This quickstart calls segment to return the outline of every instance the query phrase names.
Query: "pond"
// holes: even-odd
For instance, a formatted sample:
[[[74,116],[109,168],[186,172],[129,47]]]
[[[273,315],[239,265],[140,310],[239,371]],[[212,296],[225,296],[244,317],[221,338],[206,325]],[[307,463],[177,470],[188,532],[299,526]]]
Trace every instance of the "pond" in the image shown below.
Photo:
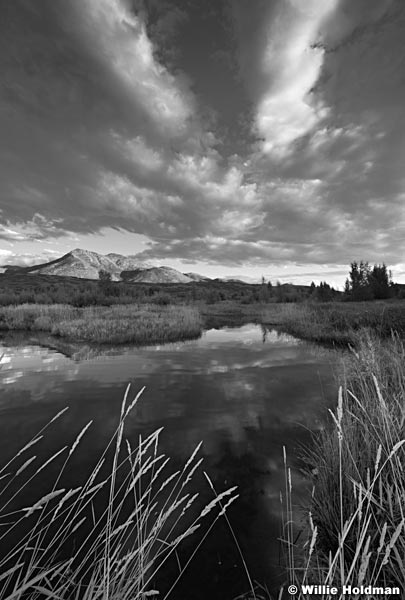
[[[70,473],[73,487],[75,475],[91,467],[110,438],[117,424],[122,398],[127,384],[131,382],[131,397],[145,385],[145,390],[127,424],[126,437],[135,441],[140,432],[146,435],[163,426],[160,449],[176,463],[186,461],[198,443],[203,440],[204,467],[219,490],[238,484],[240,497],[229,510],[229,517],[252,578],[274,591],[283,579],[281,515],[280,494],[284,487],[283,445],[293,470],[295,501],[306,502],[309,484],[299,470],[301,446],[310,443],[311,433],[321,428],[328,408],[336,404],[337,386],[334,373],[338,358],[334,351],[321,348],[256,324],[249,324],[239,327],[206,330],[199,340],[139,348],[131,347],[99,348],[58,343],[50,338],[20,333],[4,335],[1,340],[0,399],[0,454],[2,463],[13,455],[51,418],[66,405],[70,408],[47,434],[48,451],[52,452],[56,446],[72,441],[87,422],[93,418],[88,440],[78,455],[75,471]],[[171,598],[230,600],[248,589],[248,583],[236,545],[227,527],[222,524],[214,528],[193,560]],[[36,497],[48,491],[43,480],[43,490],[35,489]],[[202,495],[209,502],[211,492],[207,488]],[[161,582],[164,589],[170,574],[166,573]],[[21,502],[30,502],[29,489]]]

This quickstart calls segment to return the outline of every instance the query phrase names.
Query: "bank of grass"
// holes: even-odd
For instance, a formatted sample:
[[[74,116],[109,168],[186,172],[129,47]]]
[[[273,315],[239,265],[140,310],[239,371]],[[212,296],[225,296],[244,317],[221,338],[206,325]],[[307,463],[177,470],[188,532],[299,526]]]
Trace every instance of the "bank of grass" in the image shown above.
[[[153,343],[163,343],[196,338],[201,335],[202,326],[198,309],[188,306],[158,306],[153,304],[131,305],[120,305],[108,307],[97,307],[75,308],[69,305],[46,305],[24,304],[26,305],[0,307],[0,330],[44,331],[71,341],[110,344],[130,343],[142,345]]]
[[[405,345],[397,335],[385,340],[369,333],[364,333],[358,339],[357,350],[344,358],[344,385],[340,388],[337,411],[331,414],[331,422],[315,441],[314,446],[307,456],[314,480],[314,488],[309,518],[309,536],[303,552],[294,543],[292,522],[287,523],[286,533],[291,583],[295,583],[300,590],[303,583],[334,585],[341,590],[343,585],[399,588],[402,594],[405,586]],[[291,488],[287,487],[286,501],[287,513],[291,517]],[[378,598],[384,594],[354,594],[350,597]],[[337,596],[326,592],[320,597],[329,600]],[[302,599],[311,596],[300,592],[296,597]]]
[[[37,464],[35,453],[48,429],[66,410],[59,413],[0,470],[0,599],[7,600],[46,598],[64,600],[144,600],[158,595],[155,585],[156,575],[184,539],[194,534],[201,524],[209,521],[195,551],[220,517],[225,516],[227,508],[237,497],[235,486],[218,494],[207,476],[212,492],[212,499],[207,505],[198,508],[198,494],[190,494],[190,484],[202,460],[198,457],[199,445],[181,469],[171,472],[168,458],[158,452],[160,430],[138,440],[134,447],[124,439],[124,424],[140,395],[130,402],[128,398],[129,386],[122,405],[118,426],[112,439],[85,482],[74,489],[63,489],[64,472],[80,446],[91,422],[80,431],[72,445],[63,447],[43,464]],[[19,495],[28,484],[35,490],[35,483],[56,459],[62,460],[62,466],[53,485],[45,495],[36,499],[31,505],[18,507]],[[102,496],[102,510],[96,500]],[[186,567],[188,563],[180,569],[179,578]],[[256,597],[252,586],[252,599]],[[74,542],[78,535],[81,542]]]
[[[204,322],[204,325],[208,328],[214,327],[216,328],[224,326],[237,326],[253,322],[261,322],[264,307],[264,303],[255,302],[247,304],[230,300],[208,304],[201,302],[196,303]],[[281,311],[281,304],[272,304],[272,313],[275,314]]]
[[[371,330],[382,338],[390,336],[392,331],[396,331],[402,335],[405,334],[405,303],[401,301],[391,302],[354,302],[284,304],[268,305],[263,308],[261,319],[265,325],[278,327],[284,331],[299,338],[322,343],[340,345],[357,345],[359,332],[365,329]]]

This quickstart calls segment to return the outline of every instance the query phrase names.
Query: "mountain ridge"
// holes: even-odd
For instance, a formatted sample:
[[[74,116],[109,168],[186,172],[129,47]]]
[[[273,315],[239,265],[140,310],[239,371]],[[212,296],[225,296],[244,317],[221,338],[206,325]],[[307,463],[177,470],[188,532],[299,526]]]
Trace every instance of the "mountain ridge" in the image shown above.
[[[84,279],[99,279],[99,270],[109,272],[112,281],[120,281],[146,283],[190,283],[194,281],[210,280],[210,278],[197,274],[186,274],[167,266],[155,266],[146,261],[141,261],[137,255],[123,255],[111,252],[105,255],[92,251],[77,248],[56,259],[28,267],[9,265],[0,266],[4,273],[11,273],[16,272],[21,273],[76,277]]]

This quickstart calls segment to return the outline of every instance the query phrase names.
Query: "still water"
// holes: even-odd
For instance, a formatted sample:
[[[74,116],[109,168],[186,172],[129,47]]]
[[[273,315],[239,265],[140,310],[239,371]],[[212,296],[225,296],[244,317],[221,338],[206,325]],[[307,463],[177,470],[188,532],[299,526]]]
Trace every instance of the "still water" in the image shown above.
[[[283,445],[286,449],[293,474],[296,504],[308,497],[309,484],[300,472],[300,446],[310,443],[311,433],[321,428],[328,408],[335,404],[337,387],[334,372],[338,359],[333,351],[320,348],[258,325],[249,324],[241,327],[207,330],[199,340],[140,348],[129,347],[99,348],[61,343],[46,337],[31,337],[26,334],[4,335],[0,340],[0,450],[1,462],[12,456],[53,416],[66,405],[70,407],[48,436],[49,452],[62,443],[72,443],[80,429],[91,419],[95,420],[76,466],[78,472],[92,467],[115,429],[125,388],[130,382],[132,395],[145,385],[145,391],[127,425],[126,436],[135,440],[140,433],[147,434],[163,426],[160,449],[177,463],[186,460],[199,442],[203,440],[204,467],[219,490],[238,484],[240,497],[230,510],[229,516],[252,577],[274,591],[283,579],[282,551],[278,539],[281,535],[280,494],[284,487]],[[188,569],[182,581],[170,597],[181,600],[204,599],[230,600],[249,588],[238,552],[229,532],[222,526],[212,532]],[[37,497],[49,490],[36,490]],[[211,499],[207,489],[206,498]]]

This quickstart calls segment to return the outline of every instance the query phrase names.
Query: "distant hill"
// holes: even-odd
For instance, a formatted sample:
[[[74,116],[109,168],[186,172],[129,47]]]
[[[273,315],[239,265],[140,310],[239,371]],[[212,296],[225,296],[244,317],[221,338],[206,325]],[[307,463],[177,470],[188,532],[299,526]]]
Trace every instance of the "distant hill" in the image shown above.
[[[219,279],[222,281],[227,282],[227,281],[234,282],[241,282],[251,284],[257,284],[261,283],[261,279],[244,276],[240,275],[242,276],[227,276]]]
[[[59,276],[64,277],[73,277],[85,279],[98,279],[100,269],[109,272],[113,281],[121,281],[147,283],[189,283],[193,281],[205,281],[210,279],[196,274],[184,274],[172,268],[164,266],[156,267],[147,262],[142,261],[135,255],[126,256],[114,253],[105,255],[77,248],[57,259],[44,263],[28,267],[5,265],[0,268],[0,272]]]
[[[160,266],[162,267],[154,267],[147,269],[141,269],[129,271],[124,271],[121,276],[127,282],[152,283],[189,283],[193,280],[186,275],[170,267]]]
[[[211,281],[211,278],[195,273],[191,272],[187,272],[189,273],[184,273],[184,275],[193,281]]]
[[[94,252],[80,249],[76,249],[61,257],[50,262],[28,267],[17,267],[8,268],[7,272],[16,270],[27,273],[36,274],[75,277],[90,279],[98,279],[99,270],[103,269],[111,273],[112,279],[116,281],[120,279],[119,275],[120,271],[119,267],[109,258]]]

